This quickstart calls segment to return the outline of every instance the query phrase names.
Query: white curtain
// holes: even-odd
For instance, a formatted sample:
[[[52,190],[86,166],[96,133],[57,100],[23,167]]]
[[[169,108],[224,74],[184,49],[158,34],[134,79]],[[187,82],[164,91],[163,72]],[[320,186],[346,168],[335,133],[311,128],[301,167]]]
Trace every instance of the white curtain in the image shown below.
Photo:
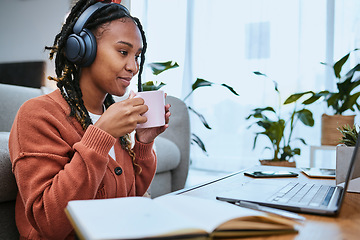
[[[224,171],[235,171],[256,164],[259,159],[270,157],[270,151],[263,149],[270,144],[268,139],[259,137],[256,147],[253,151],[253,142],[257,129],[253,128],[247,129],[251,122],[245,120],[253,108],[269,106],[277,107],[279,103],[272,80],[277,81],[283,102],[290,94],[307,90],[318,91],[335,87],[335,82],[331,70],[319,62],[334,62],[354,48],[359,47],[360,33],[359,22],[360,2],[355,0],[320,0],[316,1],[306,0],[289,1],[285,0],[224,0],[220,1],[210,0],[138,0],[130,2],[132,14],[139,17],[143,23],[147,34],[148,44],[147,62],[174,60],[181,66],[155,77],[146,69],[145,80],[164,81],[167,85],[163,88],[167,93],[183,99],[190,90],[191,85],[198,77],[219,84],[224,83],[231,86],[240,94],[238,98],[227,89],[217,85],[197,89],[186,103],[204,115],[212,129],[205,129],[196,116],[192,116],[192,131],[202,139],[208,151],[207,156],[195,144],[191,148],[192,167]],[[311,106],[316,124],[312,128],[299,125],[294,135],[305,139],[308,145],[296,144],[302,151],[301,156],[296,156],[297,166],[309,166],[309,145],[320,145],[320,122],[321,114],[329,111],[322,102]],[[267,74],[271,80],[255,75],[254,70]],[[288,117],[286,110],[290,110],[288,106],[282,106],[284,119]],[[355,55],[350,59],[353,63],[360,58]]]

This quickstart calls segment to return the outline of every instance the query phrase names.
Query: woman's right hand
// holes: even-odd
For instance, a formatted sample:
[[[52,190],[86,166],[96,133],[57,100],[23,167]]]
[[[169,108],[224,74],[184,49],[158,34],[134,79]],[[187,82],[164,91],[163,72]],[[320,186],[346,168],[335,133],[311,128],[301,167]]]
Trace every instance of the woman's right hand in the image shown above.
[[[113,137],[118,138],[134,131],[138,123],[145,123],[148,119],[142,115],[148,110],[148,106],[144,105],[144,100],[141,98],[135,98],[135,92],[131,91],[128,99],[113,104],[104,112],[100,118],[94,125],[112,135]]]

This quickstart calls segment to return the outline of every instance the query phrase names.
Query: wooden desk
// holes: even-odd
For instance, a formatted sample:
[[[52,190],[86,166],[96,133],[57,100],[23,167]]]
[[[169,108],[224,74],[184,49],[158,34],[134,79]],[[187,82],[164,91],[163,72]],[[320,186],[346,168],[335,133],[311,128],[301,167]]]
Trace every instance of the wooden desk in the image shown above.
[[[306,221],[301,225],[297,225],[298,234],[278,235],[267,237],[261,237],[241,238],[245,239],[257,240],[262,239],[275,239],[279,240],[300,239],[307,240],[312,239],[331,240],[360,239],[360,194],[352,193],[347,193],[344,200],[340,213],[337,217],[328,217],[306,214],[300,214],[306,218]],[[216,199],[216,197],[220,192],[232,189],[254,179],[250,177],[244,176],[243,171],[235,173],[216,180],[172,193],[211,199]],[[298,172],[299,176],[296,178],[291,178],[291,180],[295,180],[311,182],[320,182],[324,184],[328,184],[335,185],[335,180],[329,179],[321,179],[309,178],[303,174],[297,168],[290,168],[262,166],[256,166],[246,170],[289,170]],[[275,178],[280,181],[289,180],[289,178]]]

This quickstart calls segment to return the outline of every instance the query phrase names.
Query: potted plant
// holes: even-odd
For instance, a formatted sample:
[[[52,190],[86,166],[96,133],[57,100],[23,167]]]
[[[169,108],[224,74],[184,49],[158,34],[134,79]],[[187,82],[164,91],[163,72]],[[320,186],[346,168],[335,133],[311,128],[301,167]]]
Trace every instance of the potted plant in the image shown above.
[[[270,141],[270,145],[264,148],[272,151],[272,159],[260,160],[262,165],[271,165],[295,167],[296,163],[293,156],[301,154],[301,149],[293,146],[294,141],[299,141],[306,146],[305,140],[301,138],[293,138],[293,132],[299,120],[303,125],[312,127],[314,124],[313,114],[310,110],[306,109],[304,105],[299,110],[295,104],[293,111],[285,113],[289,115],[287,119],[283,118],[284,113],[281,108],[281,98],[277,83],[273,81],[279,100],[279,105],[277,110],[270,106],[253,109],[251,114],[245,119],[249,120],[251,119],[256,120],[247,128],[250,128],[255,125],[259,126],[263,130],[255,133],[253,148],[254,150],[259,136],[266,136]],[[266,75],[260,72],[254,72],[254,74],[266,77]]]
[[[239,95],[232,87],[226,84],[218,84],[205,80],[206,79],[197,78],[195,82],[192,84],[192,88],[191,90],[182,101],[186,102],[187,99],[193,94],[195,90],[201,87],[209,87],[214,85],[218,85],[226,88],[232,93],[237,96]],[[149,64],[150,69],[151,68],[153,75],[157,75],[161,73],[170,69],[176,68],[179,66],[176,61],[174,64],[171,60],[166,62],[154,62]],[[162,82],[152,81],[146,81],[148,82],[142,83],[142,87],[143,91],[157,90],[166,85],[166,84]],[[208,154],[204,143],[195,133],[192,133],[191,144],[200,147],[204,154]],[[189,111],[195,114],[201,121],[205,128],[210,129],[212,128],[210,126],[203,115],[197,111],[191,106],[187,105]]]
[[[333,92],[326,90],[318,92],[308,91],[294,94],[286,100],[285,104],[288,104],[298,100],[300,98],[305,95],[311,95],[301,103],[308,105],[313,103],[322,98],[327,104],[327,106],[333,110],[334,115],[322,114],[322,122],[321,145],[337,145],[341,134],[337,128],[346,125],[353,125],[355,115],[345,115],[343,114],[349,110],[353,112],[355,111],[355,107],[360,111],[360,106],[357,101],[360,95],[357,87],[360,85],[360,77],[355,75],[355,72],[360,71],[360,64],[357,64],[347,72],[343,74],[341,74],[343,66],[348,60],[351,53],[360,49],[354,49],[337,61],[332,67],[335,76],[338,80],[337,85],[337,90]],[[329,65],[324,63],[322,64]]]
[[[359,134],[357,129],[355,125],[354,125],[351,127],[350,125],[346,125],[338,128],[342,136],[340,140],[339,138],[339,143],[344,145],[347,146],[355,146],[357,141],[358,135]]]
[[[351,126],[349,125],[344,125],[346,126],[339,127],[338,130],[342,136],[339,140],[340,144],[336,146],[336,184],[338,184],[344,182],[354,149],[358,138],[359,132],[356,126],[356,125]],[[360,169],[356,169],[355,171],[360,173]]]
[[[165,71],[179,67],[178,63],[176,62],[169,61],[165,62],[157,62],[149,63],[148,65],[151,69],[152,70],[152,74],[156,76]],[[141,84],[142,86],[142,90],[145,91],[149,91],[158,90],[162,87],[166,85],[166,84],[162,82],[152,81],[148,81],[146,82]]]

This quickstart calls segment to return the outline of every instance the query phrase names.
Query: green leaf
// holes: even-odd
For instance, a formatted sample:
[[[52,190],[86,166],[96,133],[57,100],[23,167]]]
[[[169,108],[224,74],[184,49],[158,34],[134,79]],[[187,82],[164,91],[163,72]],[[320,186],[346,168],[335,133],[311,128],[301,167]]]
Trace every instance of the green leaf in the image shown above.
[[[192,88],[192,89],[188,95],[182,100],[185,101],[197,88],[202,87],[209,87],[216,83],[214,83],[206,80],[205,79],[197,78],[197,80],[193,83]],[[239,95],[232,87],[228,85],[223,83],[223,84],[219,85],[228,88],[231,92],[237,96],[239,96]]]
[[[328,66],[330,66],[330,64],[324,62],[320,62],[320,64]]]
[[[355,67],[350,70],[349,71],[345,76],[345,78],[352,78],[355,72],[360,71],[360,64],[357,64]]]
[[[211,86],[213,83],[209,81],[203,79],[197,78],[197,79],[193,85],[192,84],[192,89],[193,91],[200,87],[202,87]]]
[[[327,96],[328,93],[329,95],[329,91],[325,90],[323,91],[319,91],[321,92],[314,94],[317,96]]]
[[[266,120],[268,119],[264,114],[263,116],[263,112],[267,111],[271,112],[276,113],[274,109],[271,107],[267,107],[263,108],[257,108],[252,110],[253,112],[253,113],[249,115],[246,119],[247,120],[251,118],[251,117],[258,118],[262,118]]]
[[[327,100],[327,104],[329,108],[330,106],[334,108],[333,109],[336,111],[334,112],[338,112],[338,108],[337,105],[338,97],[341,95],[338,93],[329,93],[329,98]]]
[[[272,80],[274,84],[274,87],[275,91],[279,93],[280,94],[278,87],[278,83],[276,81]],[[253,73],[260,76],[263,76],[267,78],[269,77],[265,74],[258,71],[254,71]]]
[[[320,92],[315,94],[311,97],[303,102],[302,104],[307,105],[309,105],[313,103],[319,99],[321,97],[326,97],[329,93],[329,91],[322,91]]]
[[[143,82],[142,87],[143,91],[151,91],[158,90],[162,87],[166,85],[165,83],[161,82],[160,84],[156,84],[152,81],[149,81],[144,83]]]
[[[300,148],[295,148],[293,151],[294,154],[296,155],[300,155],[301,153],[301,152]]]
[[[257,75],[263,76],[267,77],[267,75],[258,71],[256,71],[252,72]]]
[[[192,134],[191,142],[192,144],[194,143],[198,145],[205,154],[207,154],[207,151],[203,142],[198,136],[193,133]]]
[[[295,155],[299,155],[301,154],[301,150],[299,148],[291,149],[291,147],[289,146],[285,146],[283,149],[283,153],[281,154],[281,158],[279,159],[284,160],[289,160]]]
[[[313,97],[314,93],[315,92],[310,91],[306,91],[308,92],[298,93],[293,94],[286,99],[284,103],[284,104],[288,104],[296,101],[303,96],[310,93],[311,93]]]
[[[343,111],[346,111],[346,109],[352,109],[350,110],[355,111],[354,106],[358,99],[360,95],[360,92],[358,92],[352,95],[347,98],[347,101],[344,102],[343,107]]]
[[[257,124],[265,129],[265,131],[260,133],[261,134],[265,135],[269,138],[272,143],[272,144],[279,145],[280,142],[283,136],[283,134],[285,126],[285,121],[282,119],[281,119],[277,121],[265,121],[267,120],[262,121],[258,121]]]
[[[166,62],[154,62],[149,64],[150,68],[151,68],[152,72],[154,75],[158,75],[163,72],[170,69],[179,67],[178,63],[176,61],[173,65],[171,60]]]
[[[185,102],[188,97],[198,88],[201,87],[212,86],[213,83],[203,79],[197,78],[197,79],[194,84],[193,82],[192,89],[190,92],[183,100]]]
[[[211,128],[205,119],[203,115],[199,113],[189,106],[188,105],[188,109],[197,115],[203,124],[207,129],[211,129]]]
[[[278,83],[276,81],[272,80],[273,82],[275,91],[279,93],[280,94],[278,87]]]
[[[351,51],[347,54],[344,56],[333,65],[333,68],[335,76],[339,79],[341,78],[341,76],[340,74],[343,66],[347,61],[351,53],[359,50],[360,49],[356,48],[355,49]],[[347,76],[348,77],[353,75],[355,71],[359,71],[359,68],[360,66],[357,65],[346,74]]]
[[[254,150],[255,148],[258,136],[261,134],[257,133],[256,134],[256,135],[254,139],[253,148]]]
[[[237,96],[239,96],[239,94],[230,86],[226,84],[221,84],[221,86],[223,86],[229,89],[231,92]]]
[[[272,150],[272,148],[267,146],[268,147],[263,148],[266,150],[267,149],[268,150]]]
[[[300,140],[304,145],[307,145],[306,141],[302,138],[296,138],[296,140]]]
[[[255,113],[260,113],[264,111],[268,111],[276,113],[275,112],[275,111],[272,107],[268,106],[269,107],[261,108],[257,108],[253,110]]]
[[[307,105],[309,105],[313,103],[318,100],[321,96],[318,96],[314,95],[312,96],[306,100],[302,102],[302,104]]]
[[[349,52],[349,53],[336,62],[333,66],[334,73],[337,78],[339,79],[341,78],[340,73],[343,66],[346,62],[348,59],[351,52]]]
[[[314,126],[314,122],[313,115],[311,111],[307,109],[303,109],[301,110],[296,112],[296,114],[303,124],[307,126]]]

